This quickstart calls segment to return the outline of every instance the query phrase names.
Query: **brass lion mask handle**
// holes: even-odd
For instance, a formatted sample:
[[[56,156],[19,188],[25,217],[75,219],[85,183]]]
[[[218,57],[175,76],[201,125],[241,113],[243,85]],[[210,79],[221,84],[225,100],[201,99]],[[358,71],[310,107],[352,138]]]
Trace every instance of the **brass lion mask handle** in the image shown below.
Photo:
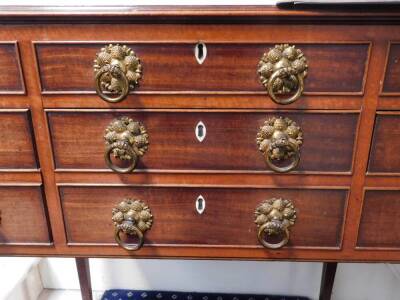
[[[114,45],[110,44],[101,49],[94,61],[95,85],[97,94],[104,100],[108,102],[115,103],[119,102],[125,98],[128,94],[130,89],[132,90],[136,88],[141,77],[142,71],[142,67],[139,59],[133,50],[124,45],[122,46],[118,44]]]
[[[120,246],[126,250],[132,251],[139,250],[143,246],[144,240],[144,235],[146,231],[150,230],[153,222],[153,217],[149,208],[144,201],[126,198],[112,210],[112,219],[115,229],[115,240]],[[121,233],[132,236],[135,236],[139,241],[135,244],[129,244],[123,241],[121,237]]]
[[[289,228],[294,225],[296,218],[296,211],[293,203],[289,200],[278,198],[272,198],[262,202],[255,210],[255,222],[258,228],[257,237],[259,241],[265,248],[274,249],[278,249],[284,246],[288,243],[290,236]],[[281,239],[277,242],[273,243],[267,240],[271,238],[272,235]]]
[[[149,143],[147,131],[143,124],[128,117],[124,116],[123,117],[113,120],[106,128],[104,136],[106,147],[104,156],[106,164],[114,171],[120,173],[129,173],[135,169],[138,159],[145,154],[148,149],[148,145]],[[114,164],[111,159],[111,154],[117,159],[125,161],[129,161],[129,166],[124,168]]]
[[[303,92],[304,88],[304,78],[306,77],[308,69],[307,61],[301,50],[287,44],[280,44],[271,49],[261,57],[258,67],[258,72],[261,82],[274,102],[281,104],[290,104],[297,100]],[[291,95],[287,98],[282,98],[277,96],[280,95]]]
[[[296,168],[300,160],[300,149],[303,139],[303,135],[300,127],[295,122],[288,118],[280,117],[273,117],[266,120],[263,125],[259,130],[256,141],[259,147],[260,153],[261,151],[267,164],[273,171],[281,173],[288,172]],[[276,162],[290,160],[289,164],[285,166],[278,166]]]

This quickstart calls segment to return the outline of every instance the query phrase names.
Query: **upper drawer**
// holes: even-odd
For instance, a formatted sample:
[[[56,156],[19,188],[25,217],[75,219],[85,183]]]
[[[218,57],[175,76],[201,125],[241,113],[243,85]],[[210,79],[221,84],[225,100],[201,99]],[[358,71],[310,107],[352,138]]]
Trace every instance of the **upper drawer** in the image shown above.
[[[25,89],[20,60],[18,46],[16,42],[0,42],[0,94],[25,94]]]
[[[143,69],[143,76],[135,92],[156,93],[169,93],[173,92],[200,93],[229,93],[266,94],[257,74],[257,66],[263,54],[273,47],[273,43],[209,43],[203,41],[206,47],[207,55],[203,63],[199,64],[195,57],[194,51],[195,43],[171,43],[129,42],[123,43],[132,48],[140,59]],[[324,43],[322,44],[296,44],[296,47],[302,50],[307,59],[309,70],[305,83],[305,94],[362,94],[369,53],[369,43]],[[47,94],[76,93],[95,93],[94,81],[93,60],[105,43],[73,42],[37,42],[35,45],[42,91]]]
[[[400,57],[400,43],[390,43],[389,46],[387,59],[385,71],[385,75],[382,87],[382,91],[381,91],[383,95],[400,95],[400,65],[399,61]]]
[[[6,109],[0,109],[0,140],[3,141],[0,145],[0,169],[37,169],[38,167],[34,143],[32,126],[29,111],[25,109],[14,109],[10,110]]]
[[[278,111],[270,112],[230,110],[221,111],[147,110],[47,110],[53,148],[56,169],[107,169],[104,158],[105,148],[103,135],[106,128],[114,118],[126,116],[143,123],[147,130],[150,145],[147,152],[140,158],[137,169],[152,171],[162,170],[173,172],[179,170],[186,171],[190,170],[237,171],[249,172],[256,171],[270,171],[256,142],[257,133],[266,120],[274,116],[288,117],[301,127],[304,139],[301,147],[300,162],[296,170],[311,172],[344,172],[348,173],[352,171],[353,149],[358,121],[358,112],[287,112]],[[203,141],[199,140],[196,135],[196,127],[201,121],[203,125]]]
[[[50,243],[50,238],[49,231],[44,203],[43,195],[41,187],[37,186],[0,186],[0,244],[46,244]]]

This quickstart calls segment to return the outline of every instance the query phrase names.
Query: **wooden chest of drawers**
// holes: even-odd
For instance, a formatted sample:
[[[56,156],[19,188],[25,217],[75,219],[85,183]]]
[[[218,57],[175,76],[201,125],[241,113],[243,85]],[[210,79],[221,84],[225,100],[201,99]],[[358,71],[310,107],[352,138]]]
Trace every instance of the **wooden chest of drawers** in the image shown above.
[[[91,10],[84,12],[59,10],[45,11],[8,10],[0,13],[0,149],[0,255],[99,256],[265,259],[332,261],[400,261],[400,113],[400,13],[397,9],[373,12],[339,11],[288,11],[265,7],[216,9],[158,8]],[[293,103],[282,104],[289,97]]]

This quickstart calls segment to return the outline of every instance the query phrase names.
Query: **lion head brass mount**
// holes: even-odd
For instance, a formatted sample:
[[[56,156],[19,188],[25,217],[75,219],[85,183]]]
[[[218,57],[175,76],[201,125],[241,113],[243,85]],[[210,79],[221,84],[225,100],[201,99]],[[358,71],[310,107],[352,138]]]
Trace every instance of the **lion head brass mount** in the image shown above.
[[[259,130],[256,141],[260,151],[264,154],[264,157],[267,164],[273,171],[281,173],[288,172],[296,168],[300,160],[300,147],[302,144],[303,136],[301,128],[293,121],[288,118],[278,117],[271,117],[265,121],[263,126]],[[291,158],[291,163],[286,166],[278,166],[273,162],[287,160]]]
[[[143,156],[148,149],[149,142],[147,133],[144,125],[128,117],[124,116],[114,120],[106,127],[104,137],[106,146],[105,157],[106,164],[114,171],[120,173],[129,173],[135,168],[139,157]],[[129,167],[124,168],[120,167],[114,164],[111,159],[111,153],[116,158],[121,160],[130,161]]]
[[[110,44],[101,49],[100,53],[97,53],[94,63],[95,81],[96,92],[102,99],[108,102],[115,103],[124,99],[128,94],[130,89],[135,89],[139,82],[142,72],[142,67],[139,59],[133,50],[124,45],[122,46],[118,44],[114,45]],[[114,97],[110,96],[110,94],[118,94]]]
[[[271,249],[277,249],[286,245],[289,240],[289,228],[294,225],[296,218],[296,211],[293,204],[290,200],[279,198],[272,198],[262,202],[255,210],[255,222],[258,228],[258,232],[257,236],[260,243],[265,247]],[[267,241],[267,236],[280,236],[283,238],[277,243],[271,243]]]
[[[131,199],[127,198],[117,205],[112,211],[112,220],[114,224],[115,228],[115,240],[120,246],[126,250],[134,251],[139,249],[143,246],[144,240],[144,233],[148,230],[150,230],[153,222],[153,217],[149,208],[143,201],[139,200]],[[120,236],[121,232],[138,238],[138,242],[135,244],[128,244],[122,241]]]
[[[306,77],[308,68],[307,61],[301,50],[287,44],[280,44],[271,49],[261,57],[258,67],[258,72],[261,82],[274,102],[281,104],[289,104],[297,100],[301,95],[304,89],[304,78]],[[284,99],[276,95],[292,95],[288,98]]]

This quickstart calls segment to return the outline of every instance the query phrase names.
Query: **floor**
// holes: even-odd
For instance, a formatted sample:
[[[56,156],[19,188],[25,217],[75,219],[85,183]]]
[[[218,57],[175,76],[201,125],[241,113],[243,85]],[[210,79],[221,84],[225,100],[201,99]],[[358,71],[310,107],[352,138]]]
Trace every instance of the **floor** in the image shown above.
[[[82,300],[81,296],[80,291],[76,290],[60,290],[44,289],[37,300]],[[102,292],[93,292],[93,300],[100,300],[102,295]]]

